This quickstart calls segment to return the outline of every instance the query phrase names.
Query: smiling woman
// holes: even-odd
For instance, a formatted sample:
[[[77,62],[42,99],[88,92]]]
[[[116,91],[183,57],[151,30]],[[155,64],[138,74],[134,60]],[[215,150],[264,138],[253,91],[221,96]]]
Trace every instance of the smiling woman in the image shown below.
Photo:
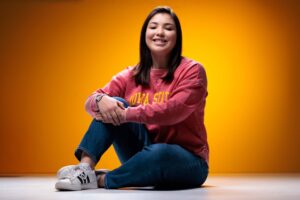
[[[176,29],[174,21],[170,15],[166,14],[157,14],[150,20],[146,33],[146,43],[151,52],[152,57],[155,57],[154,61],[159,60],[161,60],[170,56],[170,54],[176,43]],[[160,67],[158,63],[153,63],[153,67],[156,68],[167,68],[167,63]]]
[[[151,12],[146,19],[142,28],[140,43],[140,61],[135,67],[129,67],[116,75],[106,86],[95,91],[86,101],[86,111],[94,118],[89,128],[75,152],[75,156],[81,164],[62,167],[58,173],[58,180],[55,186],[58,190],[74,190],[91,189],[99,187],[103,187],[108,189],[135,186],[152,186],[172,188],[180,188],[199,187],[204,183],[208,175],[209,150],[204,122],[204,110],[207,93],[207,83],[205,70],[198,62],[181,56],[182,40],[180,23],[175,13],[168,7],[158,7]],[[112,143],[122,164],[119,168],[112,171],[95,171],[95,167],[104,153]]]
[[[0,1],[0,67],[0,108],[1,156],[0,175],[11,175],[52,174],[61,166],[76,162],[72,153],[92,119],[83,108],[84,103],[91,91],[103,86],[118,72],[123,70],[126,65],[134,66],[139,60],[139,40],[141,28],[147,13],[155,6],[157,1],[116,0],[112,1],[60,1],[29,0],[25,1]],[[205,126],[209,134],[210,154],[210,173],[283,173],[300,172],[299,148],[300,144],[300,104],[299,31],[299,2],[291,0],[230,1],[184,0],[168,0],[164,2],[172,7],[180,18],[184,36],[182,54],[202,62],[207,72],[209,81],[209,101],[205,108]],[[149,83],[158,90],[152,95],[144,91],[137,91],[128,102],[133,106],[165,101],[170,95],[167,90],[161,91],[162,79],[158,79],[156,84]],[[112,147],[102,157],[97,167],[114,169],[121,165]],[[165,73],[165,69],[151,69],[151,77]],[[177,28],[177,40],[179,32]]]
[[[175,13],[171,11],[168,13],[163,12],[159,12],[159,9],[165,9],[163,8],[159,8],[148,15],[143,25],[140,37],[140,60],[139,67],[135,69],[135,79],[137,83],[146,86],[149,84],[149,76],[148,76],[150,68],[158,68],[167,69],[168,71],[167,75],[162,80],[169,82],[172,80],[174,71],[181,62],[182,44],[182,35],[181,26],[178,18]]]

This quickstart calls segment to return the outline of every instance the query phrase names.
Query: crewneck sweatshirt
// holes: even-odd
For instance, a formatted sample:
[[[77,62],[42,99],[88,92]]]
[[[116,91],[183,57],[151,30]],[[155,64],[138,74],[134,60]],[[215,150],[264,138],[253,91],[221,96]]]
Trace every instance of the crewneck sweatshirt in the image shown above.
[[[100,94],[105,94],[112,97],[117,96],[123,98],[130,104],[126,111],[126,122],[131,122],[144,123],[149,133],[150,138],[153,143],[160,143],[175,144],[179,145],[198,156],[202,157],[208,164],[209,158],[209,149],[206,130],[204,123],[204,110],[208,93],[207,90],[207,83],[206,72],[202,65],[195,61],[182,56],[181,62],[174,73],[173,82],[167,83],[162,79],[167,73],[167,69],[161,69],[151,68],[150,75],[150,80],[149,87],[144,87],[140,85],[136,85],[133,75],[133,71],[134,67],[128,67],[113,77],[111,81],[102,88],[98,89],[89,96],[85,104],[86,110],[94,118],[96,109],[95,97]]]

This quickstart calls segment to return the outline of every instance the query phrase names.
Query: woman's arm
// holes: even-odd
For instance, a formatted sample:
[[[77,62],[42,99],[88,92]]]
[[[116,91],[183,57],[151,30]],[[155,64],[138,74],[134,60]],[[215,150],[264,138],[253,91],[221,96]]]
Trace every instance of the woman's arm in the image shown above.
[[[126,113],[125,120],[128,122],[135,122],[152,124],[165,125],[172,125],[180,122],[184,120],[192,113],[196,110],[205,99],[207,95],[207,85],[206,74],[204,69],[199,63],[198,66],[192,68],[182,77],[180,81],[176,87],[172,92],[168,101],[164,103],[159,103],[143,105],[140,105],[136,107],[130,107],[126,109]]]
[[[111,96],[116,96],[123,97],[126,86],[127,80],[129,78],[130,68],[127,68],[113,77],[112,80],[103,87],[98,89],[89,96],[85,103],[85,108],[86,110],[93,118],[100,119],[99,112],[101,113],[103,118],[111,117],[116,118],[113,112],[116,108],[120,108],[119,103],[115,103],[118,101],[112,98],[108,98]]]

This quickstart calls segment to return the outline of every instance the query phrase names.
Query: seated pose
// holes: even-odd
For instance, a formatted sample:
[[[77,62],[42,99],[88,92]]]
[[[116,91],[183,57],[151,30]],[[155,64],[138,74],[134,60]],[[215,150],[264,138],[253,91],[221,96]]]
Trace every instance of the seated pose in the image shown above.
[[[126,68],[115,76],[106,86],[97,90],[89,96],[85,104],[86,111],[91,115],[93,119],[81,142],[74,153],[80,164],[65,166],[57,172],[58,179],[54,187],[59,190],[76,190],[101,188],[112,189],[127,187],[140,187],[149,186],[167,188],[183,188],[200,187],[205,181],[208,175],[208,164],[209,150],[204,122],[204,111],[207,94],[207,82],[205,70],[202,65],[191,59],[182,56],[182,34],[179,20],[175,13],[168,7],[157,7],[147,17],[142,27],[140,39],[140,60],[136,66]],[[105,170],[95,170],[95,166],[105,152],[112,144],[121,163],[120,167],[111,171]]]

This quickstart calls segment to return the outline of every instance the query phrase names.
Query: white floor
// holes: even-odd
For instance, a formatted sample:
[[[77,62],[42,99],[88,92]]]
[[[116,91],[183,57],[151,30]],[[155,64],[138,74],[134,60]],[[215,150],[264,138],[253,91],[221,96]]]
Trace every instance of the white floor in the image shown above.
[[[155,191],[150,188],[142,188],[136,189],[129,188],[114,190],[109,190],[101,189],[70,192],[59,192],[54,189],[54,185],[56,180],[54,176],[0,177],[0,200],[13,200],[18,199],[31,200],[64,199],[81,200],[85,199],[92,200],[146,200],[175,200],[179,199],[190,200],[200,200],[220,199],[224,200],[228,199],[233,200],[246,200],[250,199],[261,200],[300,200],[300,174],[282,174],[278,175],[267,174],[263,175],[210,175],[208,179],[202,188],[182,190],[162,191]]]

